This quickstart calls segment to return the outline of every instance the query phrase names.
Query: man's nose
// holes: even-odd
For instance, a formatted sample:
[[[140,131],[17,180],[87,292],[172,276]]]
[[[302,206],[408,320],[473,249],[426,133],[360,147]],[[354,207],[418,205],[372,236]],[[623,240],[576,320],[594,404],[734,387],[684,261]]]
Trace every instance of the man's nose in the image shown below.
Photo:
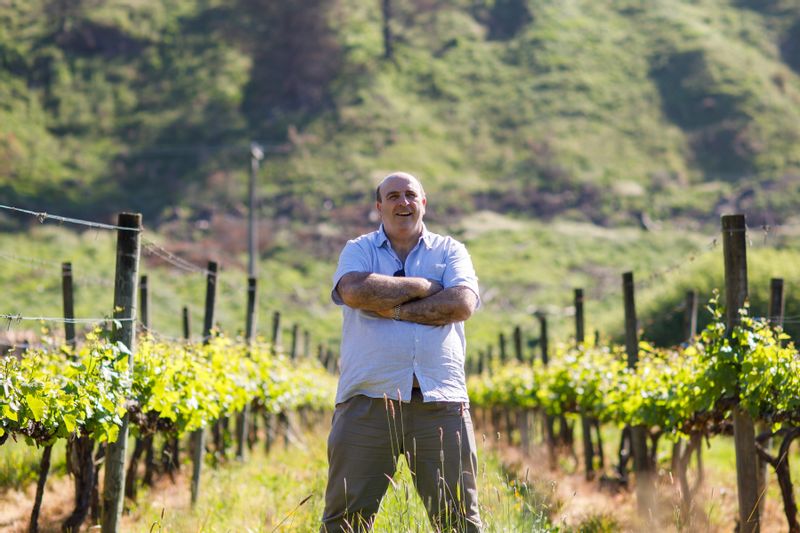
[[[404,195],[402,195],[400,199],[401,206],[402,205],[408,205],[411,203],[412,203],[408,196]]]

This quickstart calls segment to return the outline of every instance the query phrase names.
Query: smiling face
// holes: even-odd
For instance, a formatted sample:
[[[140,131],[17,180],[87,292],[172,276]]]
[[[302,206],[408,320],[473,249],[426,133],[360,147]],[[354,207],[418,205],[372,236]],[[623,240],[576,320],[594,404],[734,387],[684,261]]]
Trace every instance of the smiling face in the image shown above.
[[[422,186],[414,176],[404,173],[396,173],[385,178],[379,187],[379,199],[375,205],[382,220],[386,234],[391,238],[409,238],[419,236],[422,232],[422,222],[427,201]]]

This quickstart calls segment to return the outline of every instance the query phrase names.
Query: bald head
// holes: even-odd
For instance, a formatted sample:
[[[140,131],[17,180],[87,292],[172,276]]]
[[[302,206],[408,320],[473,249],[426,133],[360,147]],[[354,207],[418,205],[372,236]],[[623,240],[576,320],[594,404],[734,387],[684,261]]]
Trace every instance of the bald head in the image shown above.
[[[376,201],[380,203],[382,200],[382,188],[385,183],[389,180],[393,178],[403,178],[413,182],[418,186],[419,190],[424,197],[425,193],[421,183],[416,177],[409,173],[403,172],[394,172],[384,177],[377,187],[376,190]]]

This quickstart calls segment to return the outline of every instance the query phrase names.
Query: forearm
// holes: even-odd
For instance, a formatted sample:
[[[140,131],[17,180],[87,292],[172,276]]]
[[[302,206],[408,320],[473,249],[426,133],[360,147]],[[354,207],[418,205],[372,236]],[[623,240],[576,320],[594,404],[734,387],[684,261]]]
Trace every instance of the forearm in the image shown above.
[[[471,289],[459,286],[446,289],[426,298],[401,304],[397,310],[397,316],[400,320],[428,325],[440,326],[467,320],[473,313],[477,305],[477,297]]]
[[[342,278],[337,287],[337,291],[346,305],[353,308],[374,312],[390,310],[396,306],[415,300],[428,297],[442,290],[440,285],[424,278],[414,277],[394,277],[372,273],[349,273]]]

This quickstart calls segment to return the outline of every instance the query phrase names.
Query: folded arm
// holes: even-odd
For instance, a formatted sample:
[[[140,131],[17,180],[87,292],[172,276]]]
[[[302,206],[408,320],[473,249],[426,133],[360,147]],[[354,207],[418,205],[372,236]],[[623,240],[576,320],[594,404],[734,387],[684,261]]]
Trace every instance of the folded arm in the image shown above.
[[[400,304],[398,310],[398,319],[405,321],[428,325],[439,326],[467,320],[477,307],[478,298],[471,288],[461,286],[457,286],[442,290],[428,297]],[[385,318],[393,318],[393,309],[377,311],[379,315]]]
[[[442,285],[434,281],[418,277],[394,277],[380,274],[361,272],[351,272],[344,275],[336,286],[336,290],[344,303],[350,307],[362,310],[375,312],[379,314],[383,311],[388,311],[391,317],[391,311],[395,306],[429,297],[442,291]]]

